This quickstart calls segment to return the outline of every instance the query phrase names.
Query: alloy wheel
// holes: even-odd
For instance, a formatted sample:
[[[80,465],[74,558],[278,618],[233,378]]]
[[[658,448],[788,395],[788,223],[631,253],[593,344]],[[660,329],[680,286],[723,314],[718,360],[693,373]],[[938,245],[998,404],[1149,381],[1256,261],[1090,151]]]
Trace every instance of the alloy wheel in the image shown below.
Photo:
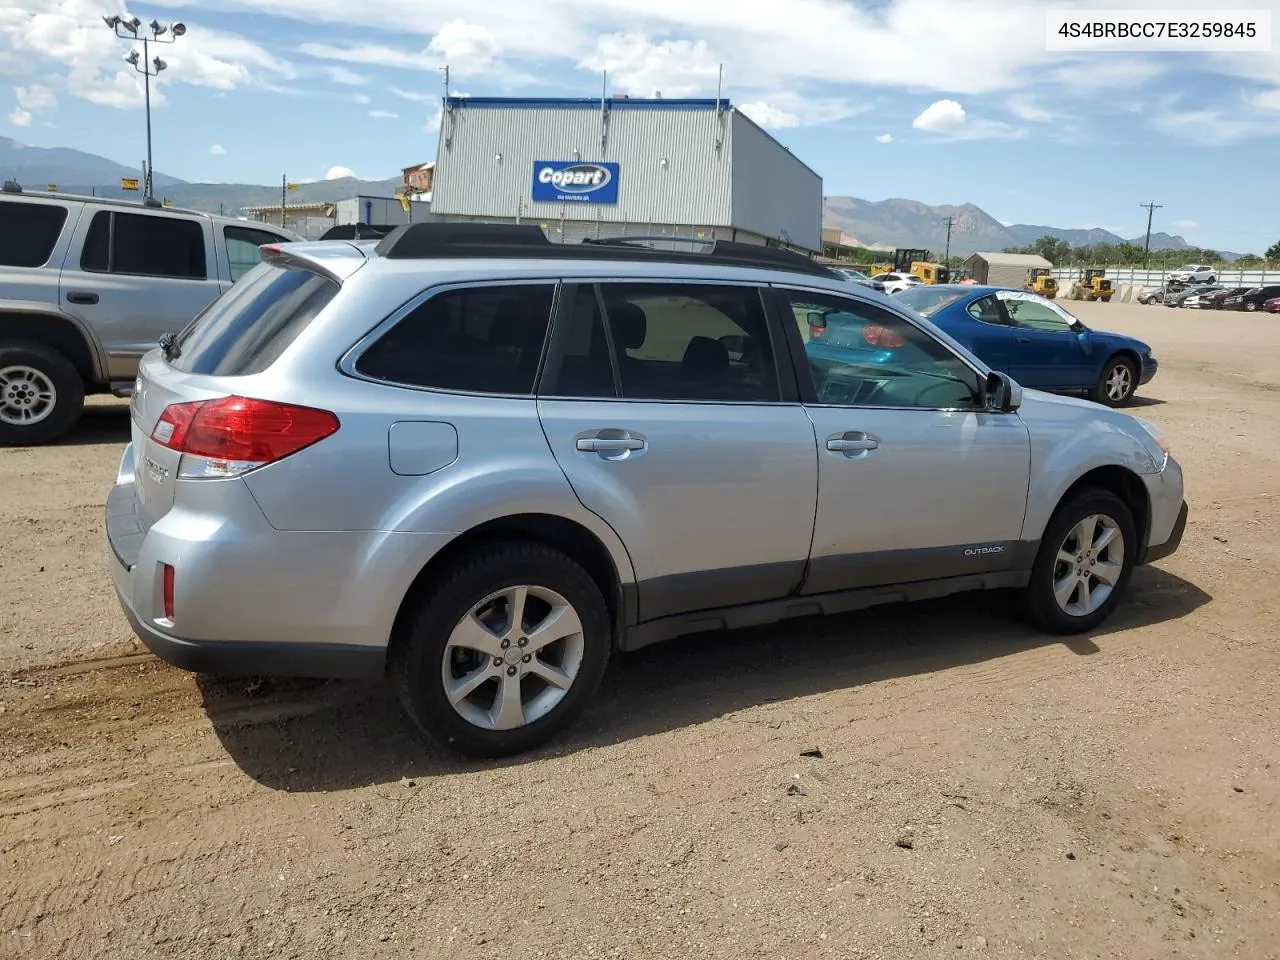
[[[1053,593],[1060,609],[1069,616],[1082,617],[1092,613],[1104,604],[1111,595],[1124,570],[1125,556],[1125,540],[1118,523],[1105,514],[1092,514],[1082,519],[1071,528],[1058,550],[1053,569]]]
[[[1117,363],[1110,370],[1104,383],[1108,398],[1114,402],[1124,401],[1132,391],[1133,374],[1128,365],[1123,363]]]
[[[585,647],[582,621],[571,603],[555,590],[535,585],[516,585],[491,594],[472,607],[451,632],[445,647],[442,664],[442,680],[447,700],[466,722],[486,730],[511,730],[536,722],[556,707],[570,690],[582,664]]]
[[[19,365],[0,369],[0,422],[18,426],[30,426],[45,420],[55,409],[57,402],[57,392],[52,380],[42,371],[31,366]]]

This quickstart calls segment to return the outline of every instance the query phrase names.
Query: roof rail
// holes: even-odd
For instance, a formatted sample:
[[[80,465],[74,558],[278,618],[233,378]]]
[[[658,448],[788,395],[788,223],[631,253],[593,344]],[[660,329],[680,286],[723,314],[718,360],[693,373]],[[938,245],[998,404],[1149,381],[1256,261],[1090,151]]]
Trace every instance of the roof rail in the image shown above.
[[[402,224],[379,242],[375,252],[389,259],[462,258],[528,258],[576,260],[612,260],[698,263],[784,270],[835,279],[836,275],[826,267],[804,255],[789,250],[748,243],[719,240],[709,241],[677,237],[627,237],[592,239],[579,244],[552,243],[538,225],[487,223],[435,223]],[[698,251],[660,250],[638,244],[641,240],[700,244],[708,249]]]

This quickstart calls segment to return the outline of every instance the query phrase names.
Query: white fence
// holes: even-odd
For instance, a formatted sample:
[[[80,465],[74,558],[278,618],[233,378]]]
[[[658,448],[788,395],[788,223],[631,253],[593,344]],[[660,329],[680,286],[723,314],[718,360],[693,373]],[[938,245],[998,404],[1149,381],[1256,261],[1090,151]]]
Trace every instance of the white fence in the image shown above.
[[[1269,269],[1238,269],[1224,268],[1217,274],[1215,282],[1228,287],[1264,286],[1280,284],[1280,269],[1273,267]],[[1159,287],[1164,285],[1170,273],[1177,270],[1147,270],[1129,267],[1106,268],[1106,277],[1117,284]],[[1056,268],[1051,273],[1059,281],[1067,281],[1080,277],[1082,272],[1081,268]]]

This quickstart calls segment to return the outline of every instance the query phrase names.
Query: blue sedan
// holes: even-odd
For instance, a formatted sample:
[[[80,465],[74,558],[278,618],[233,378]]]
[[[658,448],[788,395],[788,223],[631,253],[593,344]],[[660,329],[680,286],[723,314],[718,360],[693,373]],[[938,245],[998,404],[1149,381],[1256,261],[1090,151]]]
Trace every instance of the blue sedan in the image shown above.
[[[1054,392],[1086,393],[1095,401],[1117,408],[1130,402],[1138,386],[1150,382],[1159,367],[1147,343],[1115,333],[1092,330],[1055,302],[1025,290],[971,285],[923,285],[901,292],[894,301],[922,315],[968,348],[989,366],[1008,375],[1025,387]]]

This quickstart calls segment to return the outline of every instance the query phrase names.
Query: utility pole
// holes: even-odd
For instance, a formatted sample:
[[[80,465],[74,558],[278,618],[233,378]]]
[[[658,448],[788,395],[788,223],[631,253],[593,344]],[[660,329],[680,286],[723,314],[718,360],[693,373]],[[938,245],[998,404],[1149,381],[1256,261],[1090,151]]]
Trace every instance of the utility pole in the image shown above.
[[[1163,205],[1152,203],[1138,205],[1148,210],[1148,221],[1144,246],[1144,269],[1149,269],[1149,259],[1150,239],[1153,214],[1154,210],[1162,207]]]
[[[945,222],[947,231],[946,238],[946,251],[944,255],[943,265],[949,267],[949,249],[950,247],[952,228],[957,219],[949,215]]]
[[[286,200],[288,183],[287,180],[287,174],[282,174],[281,210],[281,226],[283,229],[286,225]]]

